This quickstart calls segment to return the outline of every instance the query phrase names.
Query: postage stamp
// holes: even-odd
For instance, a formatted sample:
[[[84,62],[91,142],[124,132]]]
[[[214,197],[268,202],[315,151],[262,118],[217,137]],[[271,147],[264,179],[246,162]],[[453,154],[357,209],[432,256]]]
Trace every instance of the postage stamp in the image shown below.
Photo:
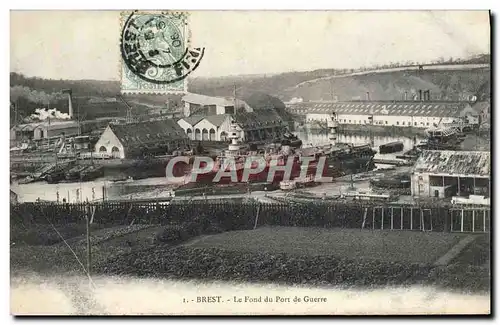
[[[188,13],[164,11],[158,12],[135,12],[122,12],[122,24],[120,48],[121,56],[121,93],[151,93],[155,94],[180,93],[187,91],[187,76],[199,66],[204,53],[204,48],[190,48],[190,34],[188,20]]]

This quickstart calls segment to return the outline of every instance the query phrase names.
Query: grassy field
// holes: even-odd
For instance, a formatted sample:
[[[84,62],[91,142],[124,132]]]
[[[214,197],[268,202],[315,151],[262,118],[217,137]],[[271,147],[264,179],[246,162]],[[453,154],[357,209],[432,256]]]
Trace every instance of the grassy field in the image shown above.
[[[214,247],[222,249],[247,252],[291,253],[301,255],[329,255],[343,258],[362,259],[382,259],[388,261],[424,263],[432,263],[445,253],[465,235],[455,234],[414,232],[384,231],[364,231],[352,229],[331,229],[287,227],[263,227],[255,230],[243,231],[234,231],[195,239],[186,245],[203,248]]]

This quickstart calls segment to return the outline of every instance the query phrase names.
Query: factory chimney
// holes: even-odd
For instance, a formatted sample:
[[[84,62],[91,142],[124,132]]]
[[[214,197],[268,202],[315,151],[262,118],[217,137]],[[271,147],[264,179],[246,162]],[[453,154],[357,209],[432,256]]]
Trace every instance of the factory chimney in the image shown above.
[[[368,92],[366,92],[366,100],[369,101],[370,101],[370,93]]]
[[[72,99],[72,90],[70,89],[66,89],[62,90],[63,95],[64,94],[68,94],[68,114],[70,118],[73,118],[73,114]]]
[[[419,101],[422,101],[423,100],[422,95],[422,90],[419,90]]]

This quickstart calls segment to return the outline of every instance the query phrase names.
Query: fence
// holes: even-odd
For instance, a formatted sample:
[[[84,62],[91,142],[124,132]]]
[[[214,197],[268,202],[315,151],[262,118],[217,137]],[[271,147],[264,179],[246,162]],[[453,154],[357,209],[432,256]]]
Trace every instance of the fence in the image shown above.
[[[11,224],[51,223],[60,224],[85,222],[86,211],[93,211],[93,222],[112,225],[139,224],[168,224],[172,222],[193,221],[197,218],[205,216],[215,220],[229,229],[249,229],[259,226],[269,225],[311,227],[334,227],[368,229],[410,230],[452,232],[490,232],[490,209],[482,207],[453,206],[441,207],[433,205],[409,206],[363,202],[311,202],[305,203],[289,202],[285,203],[227,202],[223,201],[215,202],[204,201],[178,202],[103,202],[87,204],[91,209],[86,209],[87,205],[83,203],[69,204],[58,204],[46,202],[11,205]]]

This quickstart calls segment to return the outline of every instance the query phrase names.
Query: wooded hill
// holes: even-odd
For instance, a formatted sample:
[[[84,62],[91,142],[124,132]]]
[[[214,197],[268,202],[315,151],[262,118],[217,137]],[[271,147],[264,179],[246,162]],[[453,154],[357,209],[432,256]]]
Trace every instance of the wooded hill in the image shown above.
[[[485,54],[465,60],[438,60],[424,66],[423,71],[415,70],[415,63],[410,62],[352,69],[323,69],[311,71],[292,72],[270,75],[249,75],[209,78],[191,78],[189,88],[191,92],[214,96],[232,96],[236,85],[238,98],[248,98],[255,94],[269,94],[286,102],[296,97],[305,100],[329,100],[333,98],[340,100],[363,99],[368,91],[372,100],[400,100],[407,91],[409,96],[420,89],[430,90],[432,99],[453,100],[462,99],[474,94],[481,99],[490,97],[490,68],[447,70],[432,69],[436,65],[484,64],[490,62],[490,55]],[[58,80],[35,77],[27,77],[18,73],[10,73],[11,97],[11,123],[15,116],[13,107],[17,107],[17,115],[19,119],[31,115],[37,108],[49,106],[63,112],[68,112],[67,97],[61,93],[63,89],[72,89],[74,97],[81,103],[101,101],[105,98],[117,98],[120,94],[120,81],[84,80]],[[180,108],[180,95],[125,95],[122,97],[132,106],[136,105],[140,110],[148,107],[167,108],[167,100],[171,109]],[[383,69],[399,68],[409,65],[408,70],[383,72]],[[360,75],[349,75],[349,73],[363,72],[367,73]]]

